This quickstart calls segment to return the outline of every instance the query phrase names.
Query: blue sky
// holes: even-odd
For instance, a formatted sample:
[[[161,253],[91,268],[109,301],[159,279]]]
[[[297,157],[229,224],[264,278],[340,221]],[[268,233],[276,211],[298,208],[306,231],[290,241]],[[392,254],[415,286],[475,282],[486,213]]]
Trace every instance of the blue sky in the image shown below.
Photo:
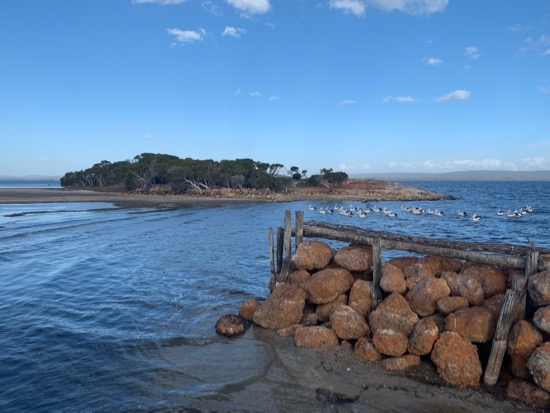
[[[84,169],[101,160],[120,161],[147,152],[214,160],[245,158],[307,169],[310,175],[325,167],[351,174],[385,172],[441,172],[478,169],[533,170],[550,169],[550,1],[544,0],[39,0],[1,0],[0,13],[0,175],[62,175],[66,172]]]

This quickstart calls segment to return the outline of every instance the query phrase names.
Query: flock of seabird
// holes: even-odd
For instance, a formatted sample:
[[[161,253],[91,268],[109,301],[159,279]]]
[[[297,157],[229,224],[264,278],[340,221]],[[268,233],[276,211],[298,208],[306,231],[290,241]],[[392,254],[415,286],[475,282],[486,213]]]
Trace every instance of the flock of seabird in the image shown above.
[[[373,207],[365,208],[349,206],[348,208],[335,204],[334,208],[324,207],[317,208],[317,207],[310,204],[308,208],[311,211],[317,211],[321,214],[331,214],[338,213],[339,215],[351,217],[356,216],[363,219],[372,213],[381,213],[390,218],[395,218],[399,215],[387,208]],[[401,212],[405,213],[409,213],[413,215],[421,215],[425,214],[437,216],[445,216],[444,212],[437,209],[425,209],[417,207],[403,206],[400,207]],[[533,208],[530,206],[525,206],[513,211],[511,210],[505,212],[498,208],[496,215],[512,218],[518,218],[529,214],[533,212]],[[476,213],[475,213],[470,216],[471,221],[477,222],[481,221],[482,217]],[[468,214],[464,211],[460,210],[456,212],[459,217],[467,218]]]

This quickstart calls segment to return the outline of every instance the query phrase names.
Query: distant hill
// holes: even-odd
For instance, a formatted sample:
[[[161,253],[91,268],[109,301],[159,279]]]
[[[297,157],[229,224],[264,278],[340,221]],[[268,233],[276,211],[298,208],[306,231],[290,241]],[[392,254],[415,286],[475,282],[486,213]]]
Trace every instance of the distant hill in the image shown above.
[[[474,171],[459,171],[443,173],[406,173],[402,172],[392,173],[381,173],[359,174],[350,175],[350,178],[365,178],[394,181],[550,181],[550,170],[526,171],[519,171],[478,170]]]

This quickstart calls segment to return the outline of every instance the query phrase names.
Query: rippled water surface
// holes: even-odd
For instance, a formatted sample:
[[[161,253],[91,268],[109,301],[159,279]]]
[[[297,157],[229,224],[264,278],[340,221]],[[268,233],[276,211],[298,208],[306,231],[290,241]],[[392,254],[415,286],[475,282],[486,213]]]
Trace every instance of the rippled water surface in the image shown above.
[[[244,338],[232,341],[216,336],[214,329],[215,321],[224,313],[235,313],[242,302],[249,298],[263,298],[268,294],[269,268],[267,228],[282,226],[285,209],[306,211],[306,219],[354,225],[371,229],[458,240],[527,244],[528,239],[537,246],[550,248],[550,183],[416,182],[415,186],[456,196],[458,200],[429,202],[381,202],[365,204],[341,200],[341,206],[392,208],[399,216],[391,219],[381,213],[373,213],[364,218],[319,214],[319,207],[334,207],[334,203],[313,202],[317,211],[308,210],[309,202],[234,205],[211,208],[121,209],[107,203],[87,203],[0,205],[0,411],[116,411],[184,406],[187,399],[222,394],[224,388],[250,379],[261,372],[269,356],[264,343]],[[530,204],[534,212],[520,218],[496,216],[497,209],[513,210]],[[417,216],[399,211],[402,205],[444,211],[444,216],[425,214]],[[457,216],[457,209],[482,215],[480,223]]]

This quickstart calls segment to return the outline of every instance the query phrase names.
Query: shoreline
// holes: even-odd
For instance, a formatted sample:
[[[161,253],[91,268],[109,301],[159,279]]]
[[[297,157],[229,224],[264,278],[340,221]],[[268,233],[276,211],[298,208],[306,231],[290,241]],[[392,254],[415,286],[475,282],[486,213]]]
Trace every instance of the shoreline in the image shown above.
[[[122,207],[151,206],[188,206],[223,205],[231,203],[261,203],[309,201],[340,201],[345,200],[366,202],[373,201],[393,201],[432,200],[451,199],[447,196],[428,192],[409,187],[404,190],[400,189],[390,192],[382,190],[345,191],[329,193],[308,192],[273,193],[268,195],[227,192],[220,196],[219,192],[213,195],[138,194],[102,189],[32,188],[0,188],[0,204],[22,204],[76,202],[109,202]]]

